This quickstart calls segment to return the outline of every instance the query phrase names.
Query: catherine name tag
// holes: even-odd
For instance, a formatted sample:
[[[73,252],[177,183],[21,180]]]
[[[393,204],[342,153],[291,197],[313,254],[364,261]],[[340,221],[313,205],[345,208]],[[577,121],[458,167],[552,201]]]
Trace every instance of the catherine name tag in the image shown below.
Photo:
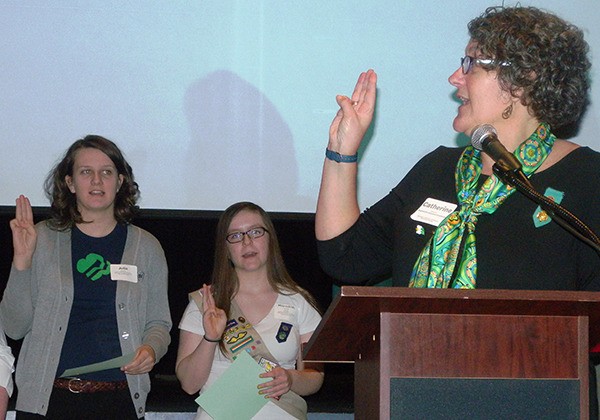
[[[420,222],[426,223],[437,227],[441,222],[443,220],[456,209],[457,205],[428,197],[423,204],[411,215],[411,219]]]

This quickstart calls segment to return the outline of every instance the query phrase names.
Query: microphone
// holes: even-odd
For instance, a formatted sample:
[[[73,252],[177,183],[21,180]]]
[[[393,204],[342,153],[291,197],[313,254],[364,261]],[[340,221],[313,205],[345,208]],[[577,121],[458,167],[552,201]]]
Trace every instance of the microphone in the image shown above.
[[[537,192],[523,172],[521,164],[516,158],[514,154],[510,153],[498,140],[496,128],[489,124],[484,124],[476,127],[471,136],[471,144],[476,150],[481,150],[491,157],[495,162],[492,168],[494,173],[506,184],[515,188],[542,208],[547,211],[555,222],[577,238],[592,247],[600,255],[600,238],[587,226],[574,215],[552,200]]]
[[[476,149],[481,150],[489,156],[505,171],[520,171],[522,167],[521,164],[514,155],[507,150],[498,139],[496,130],[491,124],[484,124],[476,127],[471,137],[471,143]]]

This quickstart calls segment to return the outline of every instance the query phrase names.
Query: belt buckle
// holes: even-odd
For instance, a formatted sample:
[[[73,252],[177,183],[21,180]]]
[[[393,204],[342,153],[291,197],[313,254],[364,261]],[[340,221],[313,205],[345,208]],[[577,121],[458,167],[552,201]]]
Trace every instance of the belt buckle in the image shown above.
[[[75,394],[81,393],[82,391],[83,386],[82,381],[80,378],[71,378],[68,383],[68,390],[71,392]],[[79,382],[79,384],[76,383]]]

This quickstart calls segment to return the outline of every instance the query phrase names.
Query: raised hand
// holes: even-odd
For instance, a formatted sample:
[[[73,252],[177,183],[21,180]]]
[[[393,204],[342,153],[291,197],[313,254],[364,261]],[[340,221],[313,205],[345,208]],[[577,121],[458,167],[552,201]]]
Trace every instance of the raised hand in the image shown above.
[[[37,241],[37,233],[34,226],[32,207],[28,198],[21,194],[16,200],[16,207],[15,218],[10,221],[10,227],[12,232],[14,253],[13,260],[13,264],[17,270],[25,270],[30,268]]]
[[[340,108],[333,120],[329,130],[329,149],[345,155],[353,155],[357,152],[363,137],[372,121],[375,106],[377,77],[376,73],[372,69],[365,72],[361,73],[356,84],[351,98],[341,95],[336,96],[336,100]]]
[[[225,329],[227,319],[225,312],[221,309],[216,307],[214,299],[211,291],[211,287],[205,284],[204,284],[202,289],[203,303],[203,325],[206,337],[212,340],[220,339]]]

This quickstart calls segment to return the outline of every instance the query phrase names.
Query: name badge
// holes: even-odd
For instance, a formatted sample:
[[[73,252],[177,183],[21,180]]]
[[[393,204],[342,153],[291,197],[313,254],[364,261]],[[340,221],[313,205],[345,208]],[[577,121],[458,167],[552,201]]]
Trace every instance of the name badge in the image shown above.
[[[116,281],[126,281],[134,283],[138,282],[137,266],[133,265],[121,264],[111,264],[110,267],[111,276],[111,280]]]
[[[276,304],[274,311],[274,317],[276,320],[287,321],[293,321],[296,310],[293,305],[281,304]]]
[[[457,208],[457,204],[449,203],[439,200],[431,198],[427,198],[423,204],[410,216],[412,220],[429,224],[436,227],[450,214]]]

